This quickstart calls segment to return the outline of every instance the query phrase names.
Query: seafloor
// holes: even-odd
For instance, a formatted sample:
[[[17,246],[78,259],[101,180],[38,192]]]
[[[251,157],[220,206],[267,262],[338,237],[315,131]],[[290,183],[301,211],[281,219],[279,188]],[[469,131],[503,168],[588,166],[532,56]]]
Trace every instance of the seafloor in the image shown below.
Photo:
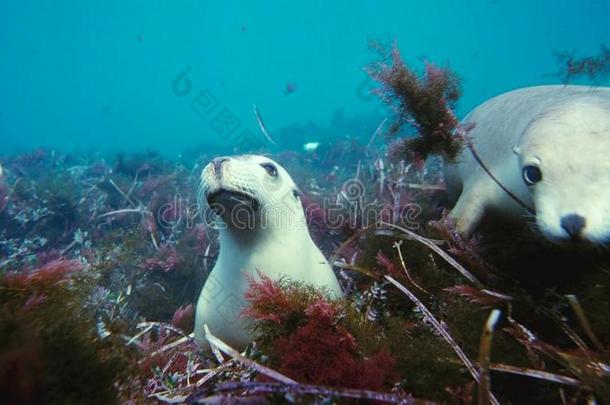
[[[264,280],[252,284],[248,314],[256,320],[257,341],[242,357],[226,349],[214,356],[201,353],[192,340],[193,306],[218,252],[217,234],[205,226],[196,205],[199,172],[212,155],[187,162],[170,161],[152,153],[105,156],[61,153],[42,149],[26,154],[3,157],[0,186],[0,395],[4,403],[104,403],[203,402],[205,398],[262,403],[402,402],[489,403],[580,403],[594,395],[601,403],[610,401],[608,345],[610,341],[610,255],[607,249],[567,249],[546,243],[532,230],[495,221],[468,240],[460,238],[444,215],[448,206],[441,167],[432,163],[424,169],[385,159],[379,143],[366,144],[347,139],[311,152],[280,152],[271,156],[286,168],[302,190],[312,236],[331,261],[347,294],[343,301],[331,302],[321,294],[301,286]],[[484,333],[485,322],[493,309],[501,311],[498,322]],[[328,220],[339,212],[343,215],[341,222]]]

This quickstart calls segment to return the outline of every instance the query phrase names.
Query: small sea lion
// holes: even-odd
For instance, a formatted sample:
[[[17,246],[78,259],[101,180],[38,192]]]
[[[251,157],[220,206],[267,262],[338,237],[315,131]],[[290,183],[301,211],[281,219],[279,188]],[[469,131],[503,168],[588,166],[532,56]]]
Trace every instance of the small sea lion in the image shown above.
[[[450,215],[456,220],[458,230],[467,236],[476,229],[485,213],[492,210],[523,221],[534,216],[537,229],[552,242],[586,242],[596,245],[610,243],[610,87],[566,86],[557,85],[524,88],[497,96],[476,107],[463,121],[464,126],[474,124],[474,128],[469,132],[472,148],[464,148],[457,164],[448,167],[447,176],[450,193],[458,199]]]
[[[202,170],[200,196],[215,213],[213,225],[219,229],[220,249],[218,258],[202,289],[196,308],[195,338],[201,345],[206,346],[204,324],[208,325],[212,333],[231,345],[241,349],[252,341],[247,320],[240,315],[247,304],[243,297],[248,288],[248,277],[257,278],[259,272],[275,280],[284,277],[323,288],[333,296],[338,297],[342,295],[341,288],[331,267],[311,238],[301,202],[299,190],[286,170],[268,157],[254,155],[245,155],[233,157],[217,157]]]

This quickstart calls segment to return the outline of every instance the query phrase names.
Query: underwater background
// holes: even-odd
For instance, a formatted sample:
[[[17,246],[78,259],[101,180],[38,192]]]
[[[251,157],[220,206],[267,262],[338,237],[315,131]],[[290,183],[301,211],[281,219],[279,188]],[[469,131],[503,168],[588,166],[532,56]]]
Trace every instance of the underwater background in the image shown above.
[[[367,138],[379,123],[379,104],[368,92],[369,79],[362,67],[372,60],[366,43],[372,38],[396,40],[407,62],[420,67],[423,60],[450,66],[463,79],[464,93],[457,110],[460,117],[479,103],[502,92],[525,86],[559,82],[554,52],[573,51],[583,55],[593,54],[610,39],[609,0],[555,1],[495,0],[447,1],[319,1],[297,2],[273,1],[102,1],[0,1],[0,155],[42,146],[64,150],[157,150],[172,158],[184,153],[196,154],[227,143],[209,124],[225,107],[240,124],[239,129],[259,133],[252,107],[255,103],[281,147],[300,147],[304,142],[330,140],[348,135]],[[202,117],[190,105],[203,90],[219,103],[215,111]],[[193,87],[187,95],[177,95],[172,86],[175,79],[184,72]]]
[[[602,243],[592,246],[551,244],[531,223],[494,218],[464,237],[447,214],[451,205],[444,168],[462,149],[473,127],[457,123],[471,108],[504,91],[542,84],[581,84],[594,87],[610,84],[610,0],[354,1],[73,1],[0,1],[0,403],[153,404],[242,400],[246,403],[409,403],[550,404],[610,403],[610,248]],[[253,342],[240,356],[208,333],[205,339],[224,354],[205,352],[193,338],[196,301],[217,260],[221,244],[213,213],[199,196],[202,168],[218,155],[264,153],[287,169],[299,190],[288,194],[302,203],[311,238],[330,263],[345,296],[333,301],[320,290],[288,280],[250,279],[243,298],[221,285],[212,306],[225,319],[237,310],[252,321]]]

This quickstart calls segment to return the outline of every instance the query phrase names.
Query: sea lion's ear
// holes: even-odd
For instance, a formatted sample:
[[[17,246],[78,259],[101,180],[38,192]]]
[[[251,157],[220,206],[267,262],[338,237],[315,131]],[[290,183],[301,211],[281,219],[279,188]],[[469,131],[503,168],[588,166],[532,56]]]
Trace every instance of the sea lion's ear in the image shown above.
[[[512,150],[514,154],[518,155],[518,157],[521,153],[521,148],[518,146],[514,146]]]

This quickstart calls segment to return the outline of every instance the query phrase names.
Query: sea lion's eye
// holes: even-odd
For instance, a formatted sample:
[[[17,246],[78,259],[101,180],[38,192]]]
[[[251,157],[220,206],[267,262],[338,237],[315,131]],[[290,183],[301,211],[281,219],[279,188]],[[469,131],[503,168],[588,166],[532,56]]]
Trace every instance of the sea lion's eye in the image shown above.
[[[293,192],[293,196],[298,199],[300,196],[300,194],[298,190],[294,189]]]
[[[535,166],[529,165],[524,167],[522,172],[523,178],[527,185],[532,186],[541,181],[542,179],[542,174],[539,168]]]
[[[262,163],[261,165],[269,175],[273,177],[277,177],[278,175],[278,173],[277,169],[275,165],[271,163]]]

